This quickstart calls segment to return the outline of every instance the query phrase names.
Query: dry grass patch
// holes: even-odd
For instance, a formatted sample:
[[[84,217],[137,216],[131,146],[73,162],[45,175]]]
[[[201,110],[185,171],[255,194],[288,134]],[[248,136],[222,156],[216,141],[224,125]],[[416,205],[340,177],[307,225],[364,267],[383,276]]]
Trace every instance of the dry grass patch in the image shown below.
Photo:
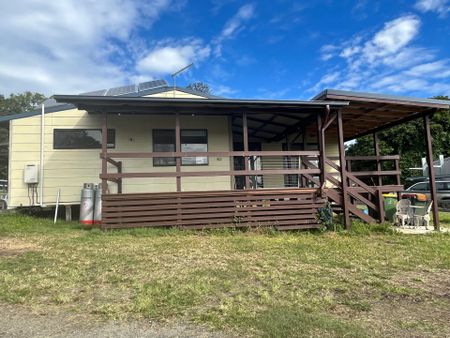
[[[19,255],[26,252],[39,250],[41,248],[37,244],[20,239],[16,238],[0,237],[0,256],[14,256]]]

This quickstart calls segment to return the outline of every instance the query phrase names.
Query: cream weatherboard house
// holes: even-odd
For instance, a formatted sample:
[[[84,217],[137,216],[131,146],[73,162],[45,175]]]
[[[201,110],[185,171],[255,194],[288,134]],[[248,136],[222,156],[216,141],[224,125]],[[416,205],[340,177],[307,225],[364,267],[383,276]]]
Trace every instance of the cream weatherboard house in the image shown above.
[[[368,222],[384,220],[382,193],[400,191],[398,156],[381,156],[375,146],[374,156],[357,158],[345,157],[344,142],[417,118],[424,118],[425,125],[434,111],[449,108],[448,102],[442,101],[330,90],[325,91],[309,101],[223,99],[186,89],[169,87],[163,79],[139,84],[77,95],[56,95],[38,110],[0,118],[0,123],[9,128],[8,185],[8,208],[54,205],[59,190],[61,205],[79,205],[83,183],[103,183],[102,228],[145,226],[175,226],[191,228],[272,225],[282,229],[314,228],[319,226],[315,213],[329,201],[343,212],[346,225],[350,225],[349,216],[354,215]],[[361,160],[374,162],[375,170],[368,172],[351,172],[351,162]],[[381,162],[392,162],[391,170],[382,170]],[[357,207],[364,204],[371,212],[367,215]]]

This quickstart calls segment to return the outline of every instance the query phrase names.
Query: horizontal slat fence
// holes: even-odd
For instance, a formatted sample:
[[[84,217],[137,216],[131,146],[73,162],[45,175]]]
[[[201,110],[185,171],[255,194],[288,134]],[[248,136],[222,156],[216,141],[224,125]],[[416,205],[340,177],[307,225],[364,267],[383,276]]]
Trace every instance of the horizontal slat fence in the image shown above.
[[[140,227],[178,227],[188,229],[195,229],[227,227],[248,227],[273,226],[280,230],[318,228],[319,226],[316,219],[317,209],[324,206],[325,201],[318,196],[318,189],[272,189],[220,191],[184,192],[162,193],[128,194],[110,194],[102,196],[102,229]]]

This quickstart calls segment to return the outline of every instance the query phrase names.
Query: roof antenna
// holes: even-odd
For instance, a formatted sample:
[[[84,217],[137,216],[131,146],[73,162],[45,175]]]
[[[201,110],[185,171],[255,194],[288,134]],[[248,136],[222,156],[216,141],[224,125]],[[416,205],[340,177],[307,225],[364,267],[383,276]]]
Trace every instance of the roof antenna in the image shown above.
[[[171,74],[173,81],[173,95],[175,98],[176,82],[176,76],[183,72],[192,66],[193,66],[193,63],[190,64],[184,67],[172,74]]]

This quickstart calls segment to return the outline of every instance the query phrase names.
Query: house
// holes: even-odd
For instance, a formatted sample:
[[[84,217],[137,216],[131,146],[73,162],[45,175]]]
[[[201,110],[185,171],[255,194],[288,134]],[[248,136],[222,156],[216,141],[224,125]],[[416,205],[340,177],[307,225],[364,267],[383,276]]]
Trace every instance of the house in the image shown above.
[[[399,156],[380,156],[375,136],[374,157],[345,157],[344,142],[388,128],[416,118],[423,118],[426,128],[428,159],[432,161],[431,138],[429,134],[429,118],[435,111],[450,108],[447,101],[332,90],[325,90],[309,101],[224,99],[169,86],[163,80],[78,95],[55,95],[52,103],[39,111],[0,118],[0,123],[8,123],[10,132],[8,207],[54,204],[57,190],[61,190],[61,205],[79,204],[80,190],[84,182],[102,182],[102,228],[150,226],[177,226],[190,228],[273,225],[280,229],[317,228],[316,212],[328,200],[341,207],[346,226],[350,226],[350,216],[354,215],[368,222],[384,221],[383,192],[401,192]],[[353,161],[373,161],[374,171],[352,172],[351,167]],[[367,215],[357,207],[362,204],[372,211]],[[385,170],[381,162],[391,162],[391,169]]]

